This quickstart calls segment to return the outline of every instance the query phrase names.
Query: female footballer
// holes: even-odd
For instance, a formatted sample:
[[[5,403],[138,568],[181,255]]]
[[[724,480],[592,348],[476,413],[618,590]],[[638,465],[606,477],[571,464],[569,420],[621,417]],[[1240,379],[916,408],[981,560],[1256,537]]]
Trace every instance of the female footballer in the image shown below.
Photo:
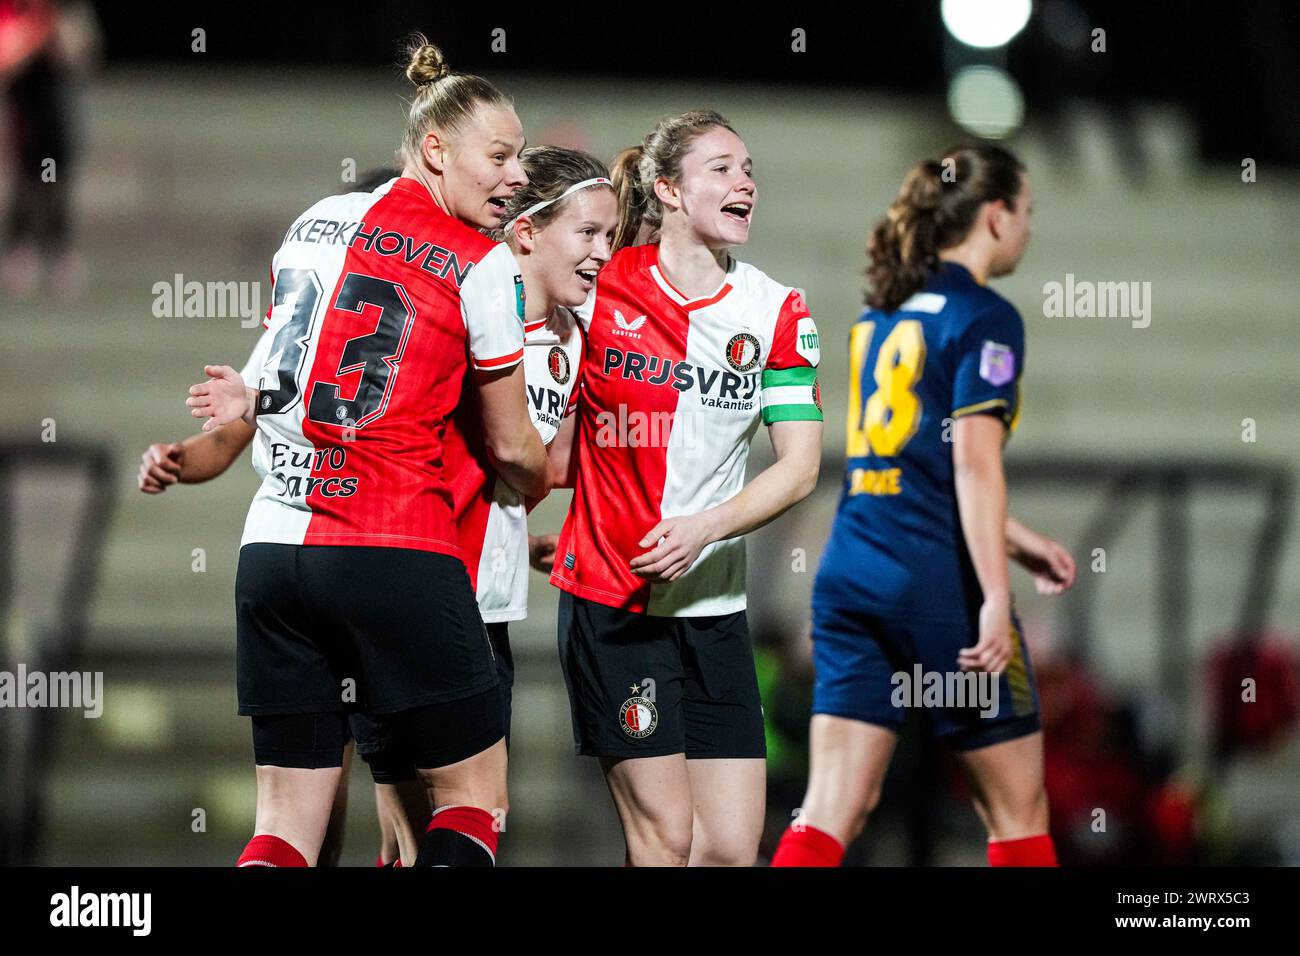
[[[911,168],[895,201],[870,237],[868,307],[851,331],[846,478],[834,526],[813,587],[813,633],[816,676],[812,723],[810,780],[799,818],[786,832],[773,859],[773,866],[836,866],[875,805],[911,695],[899,694],[899,674],[957,676],[985,692],[942,702],[930,714],[935,732],[955,749],[971,781],[975,807],[989,833],[988,858],[992,865],[1055,865],[1043,779],[1043,746],[1033,674],[1011,599],[1007,556],[1034,572],[1040,593],[1059,593],[1073,584],[1075,564],[1063,547],[1008,518],[1002,447],[1019,419],[1019,379],[1024,369],[1024,327],[1015,308],[985,283],[1014,271],[1026,247],[1034,194],[1022,164],[1007,151],[993,146],[962,146]]]
[[[617,222],[617,205],[607,169],[598,160],[575,150],[541,146],[528,148],[519,157],[529,182],[511,195],[502,234],[517,258],[525,289],[524,373],[533,423],[546,442],[568,412],[581,361],[581,334],[573,309],[585,301],[598,274],[608,260]],[[479,411],[470,386],[455,413],[464,426],[449,431],[445,451],[462,554],[476,586],[477,601],[495,653],[507,740],[509,733],[513,671],[507,623],[527,616],[527,560],[524,506],[517,493],[497,476],[474,427]],[[383,722],[354,713],[351,724],[373,774],[383,838],[378,862],[414,861],[429,812],[409,754],[394,748]],[[228,468],[252,439],[253,429],[240,421],[190,438],[180,445],[155,444],[143,455],[140,489],[157,494],[174,483],[208,480]],[[260,369],[271,336],[267,334],[249,362]],[[392,176],[364,185],[375,189]]]
[[[753,865],[764,818],[765,764],[764,728],[746,616],[744,534],[774,519],[812,491],[818,475],[823,420],[816,390],[817,332],[800,292],[731,257],[727,249],[747,242],[758,195],[746,144],[721,115],[698,109],[660,122],[639,147],[623,152],[613,171],[623,205],[615,254],[581,315],[587,334],[577,418],[552,447],[552,474],[574,484],[574,497],[556,548],[551,581],[562,590],[557,637],[571,705],[576,752],[599,758],[623,827],[629,865]],[[750,442],[760,422],[767,424],[777,461],[745,485],[745,468]]]
[[[527,181],[520,164],[523,131],[508,99],[482,78],[450,72],[438,48],[421,40],[412,49],[407,74],[417,87],[403,141],[403,175],[377,191],[324,198],[294,222],[275,258],[270,354],[252,388],[230,367],[210,366],[186,402],[207,430],[237,420],[256,425],[255,465],[264,478],[246,521],[236,589],[240,712],[252,716],[258,785],[257,824],[240,865],[308,865],[315,860],[338,782],[348,708],[389,719],[392,732],[410,749],[436,809],[416,863],[492,866],[506,802],[506,751],[495,662],[460,554],[452,497],[442,459],[444,436],[472,365],[487,447],[500,474],[527,495],[547,490],[545,450],[527,414],[523,381],[522,281],[511,250],[476,231],[500,225],[509,196]]]
[[[508,204],[503,235],[519,263],[526,293],[524,324],[524,372],[531,420],[544,442],[551,442],[571,408],[570,399],[578,378],[582,354],[582,335],[574,309],[586,301],[609,257],[619,212],[607,168],[586,153],[558,147],[540,146],[526,149],[520,158],[529,183],[515,191]],[[498,476],[472,423],[478,417],[474,395],[467,390],[455,418],[467,424],[448,437],[445,454],[461,547],[496,658],[505,728],[509,736],[513,667],[507,626],[526,617],[529,549],[525,498],[503,477]],[[381,804],[390,808],[403,863],[409,863],[422,822],[402,786],[415,775],[410,753],[377,722],[364,718],[356,720],[358,751],[370,766]]]

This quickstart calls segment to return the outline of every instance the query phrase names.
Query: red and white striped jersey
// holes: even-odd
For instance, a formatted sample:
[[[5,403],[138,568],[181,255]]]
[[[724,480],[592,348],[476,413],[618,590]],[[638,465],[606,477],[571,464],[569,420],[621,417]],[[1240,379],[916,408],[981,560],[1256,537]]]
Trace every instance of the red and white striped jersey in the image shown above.
[[[463,557],[473,583],[483,621],[490,623],[524,619],[527,614],[528,577],[529,573],[527,516],[523,497],[503,479],[498,476],[488,460],[479,429],[457,428],[457,441],[448,441],[447,460]],[[561,307],[552,321],[526,326],[524,345],[524,369],[530,414],[543,442],[549,444],[570,408],[570,399],[578,376],[582,353],[582,335],[576,314]],[[479,412],[474,394],[467,392],[457,413],[476,421]]]
[[[700,616],[732,613],[745,607],[745,557],[743,537],[709,544],[685,575],[672,583],[650,584],[630,571],[628,562],[645,551],[637,542],[663,518],[696,514],[725,502],[742,489],[750,443],[760,421],[822,420],[816,374],[820,351],[816,327],[798,290],[777,283],[752,266],[733,260],[717,292],[692,301],[673,288],[659,271],[657,244],[621,249],[601,273],[595,296],[579,311],[587,330],[575,442],[577,476],[572,504],[560,536],[552,584],[597,603],[658,616]]]
[[[473,384],[468,379],[454,417],[457,427],[445,433],[444,466],[451,491],[461,553],[476,589],[480,612],[487,623],[524,619],[527,615],[528,561],[526,511],[522,496],[497,475],[487,456],[479,423],[479,408]],[[575,313],[562,308],[555,321],[526,326],[523,357],[530,413],[545,444],[553,439],[563,417],[573,413],[572,396],[582,357],[582,333]],[[256,381],[274,338],[269,330],[263,332],[242,371],[245,381]]]
[[[273,301],[268,314],[266,355],[257,371],[247,370],[246,384],[259,388],[254,464],[263,481],[250,508],[241,542],[402,547],[460,555],[443,447],[469,368],[504,368],[523,359],[523,286],[511,250],[443,213],[420,182],[400,177],[373,191],[327,197],[294,221],[272,262]]]

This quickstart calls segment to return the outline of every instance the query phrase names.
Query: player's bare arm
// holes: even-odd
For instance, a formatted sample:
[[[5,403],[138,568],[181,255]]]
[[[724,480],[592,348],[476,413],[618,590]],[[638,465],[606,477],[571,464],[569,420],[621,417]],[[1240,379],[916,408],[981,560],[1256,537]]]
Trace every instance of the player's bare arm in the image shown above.
[[[630,567],[633,572],[654,581],[675,581],[692,566],[704,547],[712,542],[740,536],[765,525],[808,496],[815,488],[819,474],[823,425],[820,421],[786,421],[774,423],[768,428],[776,460],[727,502],[697,515],[665,519],[649,530],[638,544],[651,550],[631,560]]]
[[[1004,669],[1014,650],[1011,635],[1009,571],[1006,551],[1007,497],[1002,455],[1005,427],[998,417],[977,414],[958,418],[954,431],[953,465],[956,493],[963,532],[971,559],[983,593],[979,624],[980,636],[976,646],[960,650],[958,664],[964,670],[980,670],[997,673]]]
[[[475,371],[475,380],[479,393],[486,445],[500,473],[510,485],[527,497],[542,498],[549,490],[548,462],[546,449],[527,411],[523,367],[517,363],[506,371]]]
[[[192,484],[205,482],[223,474],[249,445],[256,429],[241,420],[210,432],[201,432],[178,442],[151,444],[142,455],[142,462],[139,473],[139,489],[146,493],[159,494],[175,483]]]
[[[1058,595],[1069,589],[1075,582],[1076,571],[1075,562],[1067,549],[1058,542],[1028,527],[1009,515],[1007,522],[1007,553],[1010,558],[1034,575],[1037,592],[1044,595]]]
[[[555,436],[547,447],[549,467],[549,480],[551,487],[573,488],[576,476],[576,460],[572,455],[572,451],[576,429],[576,415],[570,414],[563,419]]]

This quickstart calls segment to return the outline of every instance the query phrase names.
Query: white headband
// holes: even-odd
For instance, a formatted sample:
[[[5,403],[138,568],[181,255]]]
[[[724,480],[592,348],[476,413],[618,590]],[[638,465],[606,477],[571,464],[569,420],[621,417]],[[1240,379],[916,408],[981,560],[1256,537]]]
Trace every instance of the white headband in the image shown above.
[[[571,186],[558,196],[552,199],[536,203],[518,214],[505,224],[505,228],[510,228],[519,218],[530,216],[547,207],[565,198],[576,191],[595,185],[613,185],[610,179],[603,177],[598,177],[579,182]]]

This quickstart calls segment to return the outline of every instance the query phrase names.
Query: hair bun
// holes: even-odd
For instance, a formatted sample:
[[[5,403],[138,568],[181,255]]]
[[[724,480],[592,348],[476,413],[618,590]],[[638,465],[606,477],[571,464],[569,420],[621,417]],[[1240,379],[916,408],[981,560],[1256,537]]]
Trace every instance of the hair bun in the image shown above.
[[[944,190],[943,175],[943,166],[938,160],[925,160],[916,165],[905,180],[903,194],[906,199],[906,205],[914,212],[930,212],[938,209],[941,204]]]
[[[448,75],[451,71],[441,50],[421,35],[416,35],[408,48],[408,64],[405,71],[406,77],[418,88],[426,87]]]

